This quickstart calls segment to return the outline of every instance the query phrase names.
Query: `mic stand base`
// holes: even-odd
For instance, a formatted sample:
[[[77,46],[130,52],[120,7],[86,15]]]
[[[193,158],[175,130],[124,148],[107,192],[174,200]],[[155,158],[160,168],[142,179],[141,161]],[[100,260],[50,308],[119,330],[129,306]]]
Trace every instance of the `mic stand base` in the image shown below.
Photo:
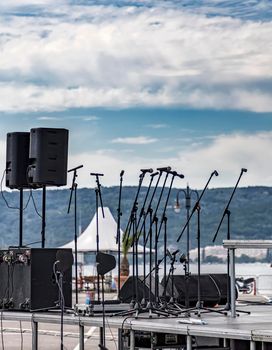
[[[191,314],[189,313],[195,312],[193,313],[199,317],[201,317],[201,314],[204,313],[216,313],[227,316],[227,311],[225,311],[221,309],[218,310],[206,307],[203,306],[203,301],[199,301],[201,302],[197,302],[196,306],[191,308],[185,309],[179,313],[186,313]]]
[[[231,307],[230,303],[226,303],[225,307],[219,311],[231,312],[229,311],[231,311]],[[236,312],[236,316],[239,316],[239,312],[240,313],[248,314],[248,315],[252,313],[250,311],[240,310],[236,310],[237,314]]]
[[[167,308],[168,306],[169,310],[174,311],[180,312],[179,311],[183,312],[185,308],[185,306],[181,304],[178,303],[175,298],[171,297],[168,303],[167,304]]]

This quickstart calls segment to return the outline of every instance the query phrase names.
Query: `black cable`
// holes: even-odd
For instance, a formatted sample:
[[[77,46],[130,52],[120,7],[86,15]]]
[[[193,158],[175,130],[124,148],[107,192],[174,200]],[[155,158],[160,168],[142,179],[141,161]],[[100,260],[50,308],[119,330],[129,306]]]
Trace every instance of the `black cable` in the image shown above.
[[[109,322],[108,317],[105,316],[106,321],[112,337],[115,345],[116,350],[118,350],[118,347],[115,339],[111,328]]]
[[[56,270],[56,264],[60,261],[56,261],[53,265],[53,271],[55,278],[57,286],[58,286],[60,298],[60,306],[62,310],[62,313],[65,306],[65,299],[63,294],[63,290],[61,286],[60,285]],[[67,349],[64,345],[63,340],[62,338],[63,334],[61,334],[61,346],[65,349]],[[62,321],[61,328],[61,333],[63,332],[63,320],[60,321]]]
[[[6,169],[5,169],[2,176],[1,181],[0,187],[1,195],[7,207],[10,209],[20,210],[20,208],[18,207],[14,207],[10,205],[9,204],[4,194],[3,188],[3,184],[4,176],[6,172]],[[32,193],[30,193],[27,201],[24,208],[23,207],[23,211],[27,208],[30,200],[31,194]]]
[[[35,211],[37,215],[41,218],[42,218],[42,216],[38,211],[34,198],[31,188],[30,190],[30,196],[32,200]]]
[[[130,318],[133,319],[133,316],[132,318],[129,314],[129,316],[125,317],[122,323],[121,328],[121,336],[122,336],[124,329],[124,325],[126,320]]]

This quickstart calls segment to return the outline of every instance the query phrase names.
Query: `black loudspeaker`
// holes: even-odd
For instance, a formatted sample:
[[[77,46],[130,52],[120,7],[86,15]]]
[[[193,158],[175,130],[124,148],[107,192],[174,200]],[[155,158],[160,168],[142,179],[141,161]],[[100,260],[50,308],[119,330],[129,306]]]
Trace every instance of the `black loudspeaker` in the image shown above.
[[[67,184],[67,168],[68,146],[68,129],[42,128],[36,128],[30,130],[30,151],[29,149],[30,166],[28,174],[28,182],[38,187],[45,185],[50,186],[62,186]]]
[[[120,291],[119,296],[120,300],[123,302],[128,303],[135,297],[134,293],[133,284],[133,276],[129,276],[128,278],[123,285]],[[143,276],[139,276],[138,281],[138,293],[139,301],[141,301],[145,295],[146,300],[147,299],[149,298],[149,277],[146,278],[145,282],[143,282]],[[152,276],[152,279],[151,284],[152,282],[151,291],[151,301],[155,301],[155,280]],[[159,296],[163,296],[163,289],[161,285],[159,285]],[[134,276],[134,283],[136,284],[137,279]]]
[[[66,307],[72,307],[72,267],[71,263],[72,249],[34,248],[29,249],[25,248],[10,248],[9,250],[0,250],[0,305],[2,309],[15,310],[22,310],[32,311],[42,309],[56,308],[59,300],[59,290],[56,278],[59,280],[60,274],[58,271],[57,255],[59,251],[64,251],[67,253],[61,255],[69,260],[67,264],[63,261],[61,262],[65,267],[65,271],[62,271],[63,278],[62,281],[64,298]],[[57,272],[55,276],[54,272],[54,265]]]
[[[116,260],[114,256],[110,254],[99,252],[96,255],[97,271],[99,275],[104,275],[115,268],[116,264]]]
[[[227,299],[227,274],[215,274],[211,275],[207,274],[203,274],[200,276],[201,296],[201,301],[203,301],[203,305],[208,307],[212,307],[218,304],[225,304]],[[191,275],[186,281],[184,275],[173,275],[174,287],[174,296],[180,304],[185,305],[185,298],[188,292],[189,304],[191,306],[195,306],[198,300],[197,290],[198,286],[198,275]],[[170,277],[168,282],[167,289],[168,293],[171,294],[171,285],[172,277]],[[161,284],[164,285],[164,279]]]
[[[26,132],[14,132],[7,134],[6,151],[6,187],[13,189],[17,189],[28,188],[30,187],[27,180],[27,174],[29,163],[29,153],[30,133]]]
[[[229,285],[228,282],[228,278],[227,274],[223,274],[223,273],[221,274],[209,274],[210,278],[212,278],[217,286],[219,291],[220,299],[218,303],[218,304],[223,305],[227,303],[227,291],[228,285],[230,289],[230,277],[229,278]],[[238,298],[238,294],[236,294],[236,299]],[[230,290],[229,291],[229,297],[230,295]]]

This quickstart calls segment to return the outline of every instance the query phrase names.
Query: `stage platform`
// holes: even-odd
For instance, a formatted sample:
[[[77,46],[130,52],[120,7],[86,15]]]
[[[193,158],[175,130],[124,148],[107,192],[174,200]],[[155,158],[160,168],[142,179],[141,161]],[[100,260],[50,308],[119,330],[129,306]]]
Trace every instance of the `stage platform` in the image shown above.
[[[256,349],[272,349],[272,305],[256,305],[252,304],[246,305],[242,304],[237,306],[237,317],[234,318],[229,315],[225,316],[214,312],[201,314],[201,318],[191,313],[191,317],[156,317],[148,318],[148,314],[141,314],[136,320],[133,316],[129,317],[112,316],[110,309],[106,316],[107,320],[106,324],[112,328],[119,329],[128,330],[130,335],[130,349],[136,349],[134,341],[135,332],[140,331],[150,333],[179,334],[184,336],[186,340],[186,350],[198,349],[194,344],[194,338],[201,337],[208,339],[223,339],[226,349],[237,350],[243,349],[241,345],[237,346],[237,341],[244,341],[246,345],[245,349],[255,350]],[[4,311],[1,314],[2,320],[32,322],[32,350],[38,349],[38,324],[42,323],[53,324],[60,324],[60,316],[59,312],[33,312],[35,313]],[[85,316],[69,314],[64,314],[64,324],[71,325],[79,327],[79,349],[84,350],[84,329],[91,327],[102,327],[103,323],[101,314],[89,317]],[[251,314],[239,313],[239,310],[246,311],[250,311]],[[122,344],[119,344],[119,350],[122,349]]]

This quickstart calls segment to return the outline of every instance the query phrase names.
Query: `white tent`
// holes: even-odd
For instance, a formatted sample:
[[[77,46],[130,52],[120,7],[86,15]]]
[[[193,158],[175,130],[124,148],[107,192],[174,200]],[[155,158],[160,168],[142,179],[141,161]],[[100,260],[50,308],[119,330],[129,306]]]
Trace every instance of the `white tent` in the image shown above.
[[[99,250],[105,252],[114,252],[118,251],[118,245],[116,242],[117,224],[110,211],[108,207],[104,207],[104,217],[103,219],[102,210],[100,206],[98,209],[98,222],[99,244]],[[96,216],[96,212],[93,218],[88,226],[82,234],[78,237],[77,242],[77,248],[78,252],[95,252],[97,244],[96,241],[97,229]],[[61,247],[64,248],[71,248],[74,250],[75,247],[74,240],[73,240]],[[141,254],[143,251],[143,246],[138,245],[138,250]],[[121,240],[124,231],[120,230],[121,236]],[[146,248],[146,252],[150,252],[148,248]]]

